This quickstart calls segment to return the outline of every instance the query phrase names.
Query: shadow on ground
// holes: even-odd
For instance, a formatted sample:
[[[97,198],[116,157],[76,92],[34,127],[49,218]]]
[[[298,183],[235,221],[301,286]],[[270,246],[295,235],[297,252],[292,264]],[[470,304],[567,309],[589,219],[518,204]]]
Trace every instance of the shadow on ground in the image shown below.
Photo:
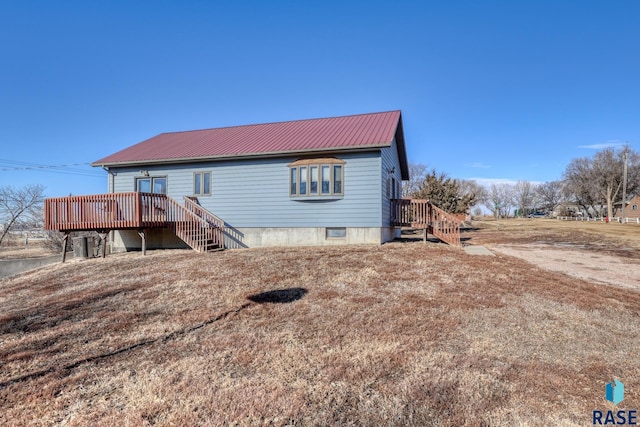
[[[265,303],[290,303],[302,298],[308,291],[304,288],[294,287],[296,288],[291,288],[268,291],[246,297],[251,301],[260,304]]]

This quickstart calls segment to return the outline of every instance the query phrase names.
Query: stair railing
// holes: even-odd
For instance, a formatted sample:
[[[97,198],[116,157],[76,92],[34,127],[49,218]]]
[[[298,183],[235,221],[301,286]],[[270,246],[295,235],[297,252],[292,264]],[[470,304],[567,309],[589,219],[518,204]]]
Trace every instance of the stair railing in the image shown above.
[[[198,204],[197,198],[193,197],[184,196],[184,201],[186,209],[192,212],[205,221],[209,226],[209,236],[213,243],[222,248],[224,248],[224,232],[225,226],[223,220]]]

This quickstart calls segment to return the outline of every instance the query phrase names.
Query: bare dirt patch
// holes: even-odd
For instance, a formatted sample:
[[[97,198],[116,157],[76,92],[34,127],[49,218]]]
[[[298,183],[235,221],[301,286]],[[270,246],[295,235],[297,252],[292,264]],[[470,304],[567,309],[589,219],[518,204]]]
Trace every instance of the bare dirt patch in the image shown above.
[[[480,223],[478,228],[469,233],[477,244],[481,242],[495,252],[524,259],[540,268],[562,273],[591,282],[624,287],[640,291],[640,227],[633,225],[610,224],[594,222],[580,222],[574,221],[514,219],[502,222],[500,227],[496,227],[495,223]]]
[[[500,253],[521,258],[530,262],[540,268],[562,273],[591,282],[626,287],[640,292],[640,262],[616,256],[601,254],[597,252],[576,248],[569,244],[559,245],[537,244],[527,245],[492,245],[491,249]]]

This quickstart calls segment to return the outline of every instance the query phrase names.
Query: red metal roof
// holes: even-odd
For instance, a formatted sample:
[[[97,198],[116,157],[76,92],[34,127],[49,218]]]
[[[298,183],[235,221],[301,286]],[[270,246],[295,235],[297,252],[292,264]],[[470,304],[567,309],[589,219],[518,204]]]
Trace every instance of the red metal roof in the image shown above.
[[[124,166],[128,164],[163,163],[182,161],[253,156],[352,149],[362,149],[389,146],[395,136],[398,141],[399,157],[406,168],[406,158],[400,110],[385,112],[328,118],[313,119],[178,132],[164,133],[146,140],[94,162],[93,166]]]

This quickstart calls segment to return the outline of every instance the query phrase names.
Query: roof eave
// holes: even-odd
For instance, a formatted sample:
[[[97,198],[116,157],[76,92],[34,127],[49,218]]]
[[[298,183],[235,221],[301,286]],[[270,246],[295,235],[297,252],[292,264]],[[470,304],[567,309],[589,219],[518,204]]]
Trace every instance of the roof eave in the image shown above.
[[[213,161],[254,159],[301,155],[308,155],[314,153],[320,153],[324,154],[331,153],[344,153],[374,151],[380,149],[385,148],[390,146],[390,142],[378,144],[363,146],[340,147],[340,148],[333,147],[325,149],[316,149],[266,152],[262,153],[251,153],[239,155],[206,156],[198,157],[192,157],[161,159],[114,162],[93,162],[90,166],[97,167],[121,167],[147,165],[174,164],[178,164]],[[402,149],[404,152],[404,140],[402,136]],[[405,168],[406,170],[406,154],[405,157]],[[401,172],[403,169],[401,159]],[[404,177],[404,170],[403,173],[403,179],[409,179]]]
[[[410,178],[408,163],[406,151],[403,128],[402,117],[400,112],[398,119],[398,124],[395,133],[395,137],[398,154],[400,164],[401,180],[409,180]]]

